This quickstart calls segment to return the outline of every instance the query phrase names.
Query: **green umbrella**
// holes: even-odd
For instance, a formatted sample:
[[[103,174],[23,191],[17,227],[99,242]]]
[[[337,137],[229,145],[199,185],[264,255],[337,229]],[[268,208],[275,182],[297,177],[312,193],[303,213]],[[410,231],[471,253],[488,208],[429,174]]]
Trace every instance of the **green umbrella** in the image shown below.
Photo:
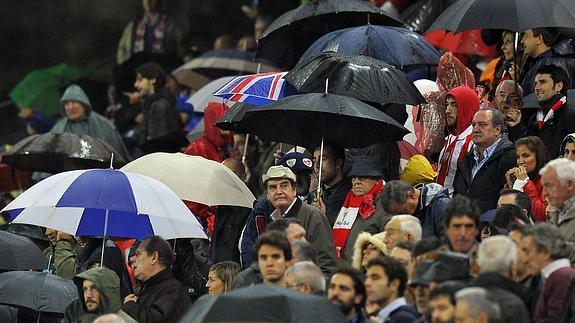
[[[26,107],[41,110],[50,115],[56,114],[60,112],[60,94],[59,89],[64,87],[81,78],[95,73],[92,69],[85,68],[69,65],[65,63],[32,71],[21,81],[13,88],[9,95],[13,102],[21,108]]]

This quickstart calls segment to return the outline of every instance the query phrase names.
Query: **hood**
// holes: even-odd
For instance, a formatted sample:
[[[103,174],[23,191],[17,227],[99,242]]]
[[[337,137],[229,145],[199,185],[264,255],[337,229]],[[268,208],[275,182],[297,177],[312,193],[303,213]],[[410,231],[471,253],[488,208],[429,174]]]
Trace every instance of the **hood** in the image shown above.
[[[365,244],[369,242],[378,248],[384,255],[388,254],[387,248],[384,242],[385,232],[378,233],[373,235],[367,232],[361,232],[358,236],[354,245],[354,251],[352,260],[352,264],[355,269],[361,270],[361,266],[363,255],[363,248]]]
[[[214,126],[218,119],[220,119],[229,108],[223,103],[209,102],[204,111],[204,135],[207,140],[212,144],[217,147],[222,147],[225,143],[222,137],[222,130]],[[233,135],[230,134],[231,138],[228,142],[233,142]]]
[[[575,133],[570,133],[572,134],[568,134],[563,140],[560,146],[560,154],[563,154],[565,148],[567,143],[571,142],[575,142]]]
[[[436,83],[439,89],[439,91],[444,92],[448,91],[458,86],[465,85],[473,89],[475,88],[475,78],[471,70],[469,69],[458,59],[450,52],[446,52],[441,58],[438,66]]]
[[[400,180],[401,180],[413,186],[419,184],[426,184],[434,182],[436,175],[436,173],[429,161],[422,155],[417,154],[413,156],[409,159],[400,176]]]
[[[98,267],[90,269],[79,274],[74,277],[74,283],[78,286],[80,298],[85,311],[87,311],[84,298],[83,297],[83,280],[91,280],[96,286],[100,294],[100,307],[97,314],[114,313],[121,307],[120,286],[120,281],[115,272],[105,267]]]
[[[430,184],[416,186],[415,188],[421,190],[421,201],[422,207],[426,207],[430,205],[435,198],[437,196],[441,195],[445,195],[445,197],[449,197],[448,190],[441,185],[436,183],[428,183]]]
[[[64,101],[77,101],[81,103],[85,106],[87,116],[91,112],[92,108],[91,102],[86,94],[81,87],[75,84],[71,84],[73,85],[68,86],[60,100],[63,109]]]
[[[449,129],[450,133],[456,131],[452,134],[458,135],[470,126],[472,121],[473,116],[479,109],[480,102],[475,91],[467,86],[461,85],[463,86],[458,86],[448,91],[447,95],[450,95],[454,97],[457,104],[457,108],[456,129]]]

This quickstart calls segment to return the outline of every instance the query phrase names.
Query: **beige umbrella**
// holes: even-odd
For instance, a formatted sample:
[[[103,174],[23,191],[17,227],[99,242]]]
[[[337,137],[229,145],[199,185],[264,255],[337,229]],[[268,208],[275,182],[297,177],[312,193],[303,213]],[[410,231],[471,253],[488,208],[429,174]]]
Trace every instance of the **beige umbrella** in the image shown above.
[[[163,183],[173,190],[180,199],[199,203],[211,206],[221,205],[236,206],[251,208],[256,199],[246,185],[229,169],[220,163],[197,156],[193,156],[180,153],[152,153],[139,158],[125,165],[121,170],[139,174],[154,178]]]

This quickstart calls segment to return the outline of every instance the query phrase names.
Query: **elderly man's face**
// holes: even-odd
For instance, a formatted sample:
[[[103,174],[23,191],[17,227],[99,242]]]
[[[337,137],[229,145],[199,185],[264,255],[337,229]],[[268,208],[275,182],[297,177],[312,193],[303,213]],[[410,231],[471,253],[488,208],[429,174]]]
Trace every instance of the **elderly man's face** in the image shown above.
[[[550,205],[556,208],[561,208],[565,202],[569,199],[574,196],[575,184],[569,180],[564,186],[560,182],[556,172],[554,169],[550,169],[541,175],[541,180],[543,187],[543,191],[544,195],[548,200]]]
[[[355,196],[362,196],[366,194],[377,184],[378,180],[377,178],[373,177],[363,177],[355,176],[353,177],[352,178],[352,191]]]
[[[285,209],[291,205],[296,197],[296,190],[289,179],[271,179],[267,181],[266,188],[266,194],[267,198],[272,204],[276,209]]]
[[[82,120],[86,118],[86,110],[82,103],[73,100],[69,100],[64,102],[64,107],[66,115],[71,121],[78,121]]]

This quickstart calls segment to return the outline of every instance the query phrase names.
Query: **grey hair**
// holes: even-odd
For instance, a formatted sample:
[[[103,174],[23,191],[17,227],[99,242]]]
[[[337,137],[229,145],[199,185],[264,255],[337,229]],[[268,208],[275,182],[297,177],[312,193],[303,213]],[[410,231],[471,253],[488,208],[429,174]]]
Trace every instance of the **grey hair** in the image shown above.
[[[502,135],[503,133],[507,128],[505,119],[505,115],[500,111],[497,109],[489,108],[485,108],[477,111],[476,113],[478,113],[482,111],[487,112],[491,112],[491,123],[493,127],[501,126],[501,131]]]
[[[286,271],[286,275],[293,274],[295,278],[297,284],[301,284],[305,283],[309,285],[313,293],[319,295],[323,295],[325,291],[326,283],[326,279],[321,270],[317,265],[310,261],[301,261],[296,263],[289,267]]]
[[[399,180],[393,180],[386,183],[380,195],[380,200],[383,207],[385,211],[389,213],[390,209],[393,204],[404,204],[407,200],[407,193],[414,191],[414,187],[403,181]]]
[[[554,170],[561,185],[564,186],[569,182],[575,182],[575,161],[572,161],[565,158],[557,158],[547,163],[544,167],[540,169],[539,174],[542,175],[550,170]]]
[[[486,314],[488,317],[490,322],[498,322],[501,318],[501,310],[499,305],[491,300],[486,289],[479,287],[469,287],[458,291],[455,295],[456,302],[465,301],[468,308],[468,315],[477,319],[482,314]]]
[[[421,240],[422,234],[422,230],[420,220],[416,217],[412,215],[406,214],[397,215],[393,216],[390,220],[396,220],[400,221],[400,228],[402,232],[411,234],[416,242]]]
[[[566,240],[564,236],[559,229],[559,228],[552,224],[546,223],[541,223],[535,225],[527,230],[524,236],[530,236],[533,238],[537,251],[541,252],[545,250],[553,260],[564,258],[569,258],[572,252],[572,248]]]
[[[317,252],[313,245],[307,241],[300,240],[296,240],[291,242],[292,254],[297,257],[299,261],[310,261],[316,263],[317,261]]]
[[[478,264],[480,268],[480,273],[497,273],[505,276],[509,276],[509,270],[513,263],[517,261],[517,246],[509,237],[501,235],[489,237],[481,242],[478,248]]]
[[[497,95],[503,87],[507,85],[512,86],[515,88],[515,81],[511,80],[505,80],[501,82],[496,88],[495,94]],[[517,86],[517,92],[520,97],[523,97],[523,91],[520,85],[518,83]]]

